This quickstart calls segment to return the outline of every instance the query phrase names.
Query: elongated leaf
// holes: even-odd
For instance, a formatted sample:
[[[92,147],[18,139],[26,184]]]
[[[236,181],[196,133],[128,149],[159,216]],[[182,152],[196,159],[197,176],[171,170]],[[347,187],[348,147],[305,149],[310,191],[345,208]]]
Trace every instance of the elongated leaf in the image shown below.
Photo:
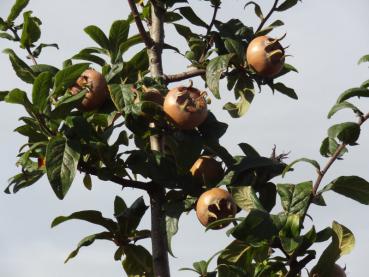
[[[73,213],[68,216],[61,216],[57,217],[52,221],[51,226],[52,228],[64,222],[71,220],[79,220],[86,221],[93,224],[99,225],[107,229],[108,231],[113,232],[117,229],[117,224],[112,220],[108,218],[103,217],[101,212],[100,211],[90,210],[83,210],[85,211],[81,211],[75,212]]]
[[[235,54],[225,54],[227,55],[219,56],[211,60],[207,66],[206,71],[206,82],[209,88],[216,98],[220,99],[219,86],[219,80],[221,76],[221,75],[228,67],[229,62],[232,57]]]
[[[18,89],[14,89],[8,93],[4,98],[5,102],[15,104],[19,104],[23,106],[31,116],[33,113],[33,107],[26,94],[27,93],[23,91]]]
[[[255,13],[259,18],[261,20],[265,19],[264,18],[260,5],[259,5],[255,2],[253,1],[249,1],[251,2],[246,3],[244,7],[245,8],[250,5],[254,5],[254,11]]]
[[[16,0],[16,1],[12,7],[11,10],[10,14],[8,16],[6,21],[10,23],[11,22],[15,20],[26,6],[28,5],[29,1],[30,0]]]
[[[53,91],[53,95],[58,96],[62,94],[66,91],[66,89],[73,85],[77,79],[89,66],[89,64],[85,63],[80,63],[82,64],[77,64],[68,66],[58,72],[55,76],[54,86]]]
[[[232,196],[238,207],[242,208],[243,209],[248,212],[252,209],[257,209],[263,211],[265,211],[264,207],[263,207],[258,198],[254,190],[251,186],[246,186],[248,187],[242,186],[244,187],[236,187],[232,188]]]
[[[327,138],[324,139],[320,148],[320,152],[322,156],[327,157],[329,157],[333,155],[336,151],[339,146],[335,139],[327,137]],[[344,148],[341,152],[338,157],[340,157],[344,155],[347,151],[347,148]]]
[[[286,86],[282,83],[277,83],[273,85],[273,88],[283,94],[289,97],[297,100],[298,98],[297,94],[295,93],[294,89],[290,88]]]
[[[170,203],[169,202],[165,209],[166,215],[165,219],[166,221],[167,238],[168,244],[168,252],[173,256],[174,256],[173,251],[171,246],[171,242],[173,237],[178,231],[178,225],[179,219],[184,210],[184,206],[182,202],[180,201],[174,201]]]
[[[271,32],[273,29],[284,25],[284,21],[283,23],[281,20],[277,20],[273,22],[269,25],[258,32],[255,34],[258,36],[265,35]]]
[[[57,49],[59,49],[59,46],[55,43],[48,44],[42,43],[40,43],[33,51],[32,53],[35,58],[37,58],[41,53],[43,49],[49,47],[53,47]]]
[[[11,188],[13,185],[12,193],[16,193],[20,190],[30,186],[36,183],[44,174],[45,173],[41,170],[36,170],[38,171],[28,172],[24,172],[16,175],[9,179],[9,184],[4,191],[5,193],[10,194],[11,192]]]
[[[110,86],[109,84],[109,89],[111,97],[112,100],[117,110],[121,112],[124,110],[125,104],[124,100],[123,91],[124,89],[128,89],[130,91],[128,92],[133,94],[133,91],[132,93],[131,89],[133,85],[129,85],[125,84],[126,85],[115,84],[111,84]]]
[[[359,202],[366,205],[369,205],[369,183],[364,179],[360,177],[356,176],[341,176],[330,183],[322,189],[319,193],[320,194],[326,191],[332,190],[340,194],[350,198]]]
[[[351,109],[354,113],[359,114],[363,114],[360,110],[359,108],[358,108],[354,105],[348,102],[344,101],[339,103],[338,103],[333,106],[329,112],[327,117],[330,118],[337,112],[340,110],[345,109]]]
[[[266,242],[265,241],[270,239],[277,231],[271,219],[269,214],[260,210],[256,210],[252,209],[245,219],[232,230],[232,234],[235,238],[250,244],[254,246],[259,246]]]
[[[127,40],[130,26],[130,22],[125,20],[116,20],[118,21],[114,21],[110,29],[109,38],[111,49],[113,52],[118,50],[120,45]]]
[[[48,102],[49,92],[52,86],[52,74],[47,71],[42,73],[35,79],[32,92],[32,101],[34,106],[38,111],[40,113],[44,112],[47,106]]]
[[[186,6],[178,9],[183,16],[190,22],[195,25],[203,27],[208,28],[208,26],[202,19],[198,17],[190,6]]]
[[[365,62],[369,62],[369,55],[365,55],[359,59],[358,64],[365,63]]]
[[[342,142],[347,144],[354,145],[360,135],[361,129],[359,124],[354,122],[344,122],[346,123],[342,123],[331,126],[328,130],[328,137],[333,138],[333,139],[337,137]]]
[[[60,136],[56,136],[49,141],[46,152],[46,165],[47,175],[52,188],[59,199],[63,199],[68,191],[74,179],[80,155],[79,145]]]
[[[332,224],[332,241],[324,251],[321,256],[316,266],[312,270],[311,274],[319,274],[319,276],[331,276],[334,265],[337,259],[341,256],[349,253],[353,248],[355,244],[355,240],[354,236],[350,230],[346,227],[342,225],[335,221]]]
[[[17,56],[13,50],[9,49],[5,49],[3,52],[9,55],[9,58],[11,62],[13,68],[16,73],[17,76],[23,81],[27,83],[33,83],[35,76],[31,68],[22,60]]]
[[[143,40],[141,35],[139,34],[137,34],[129,38],[123,42],[119,45],[119,52],[117,56],[118,59],[121,55],[122,55],[131,47],[140,43],[143,43]]]
[[[0,38],[2,38],[12,41],[16,39],[11,35],[5,32],[0,32]]]
[[[352,88],[347,90],[341,94],[337,100],[337,103],[340,103],[344,101],[353,97],[369,97],[369,89],[361,87],[357,87],[359,88]]]
[[[72,59],[83,60],[95,63],[101,65],[99,66],[104,66],[106,63],[107,62],[103,59],[95,55],[87,53],[79,53],[75,55],[70,59]]]
[[[286,0],[277,7],[276,10],[280,12],[283,11],[284,11],[294,6],[298,3],[299,0]]]
[[[80,248],[89,246],[96,240],[112,240],[113,238],[113,234],[109,232],[102,232],[96,234],[90,235],[82,239],[78,244],[77,248],[70,253],[66,259],[64,263],[66,263],[71,259],[77,256],[79,252]]]
[[[35,75],[37,76],[43,72],[47,71],[51,73],[54,77],[59,70],[59,69],[53,66],[45,64],[36,64],[38,65],[33,65],[30,67]]]
[[[9,94],[9,91],[0,91],[0,102],[3,101],[5,101],[6,96]]]
[[[21,47],[25,48],[28,47],[32,46],[34,42],[36,42],[40,37],[41,33],[38,21],[33,17],[31,16],[32,12],[28,11],[23,14],[24,20],[20,44],[21,42]]]
[[[85,27],[84,30],[99,46],[100,46],[104,49],[109,50],[111,50],[111,48],[109,40],[104,33],[99,27],[92,25]]]
[[[300,216],[304,215],[311,197],[312,189],[312,181],[304,182],[296,185],[288,184],[277,184],[277,191],[281,198],[281,202],[284,210],[289,213],[296,214],[300,215]]]
[[[294,161],[287,166],[282,173],[282,177],[289,171],[290,171],[295,164],[299,162],[305,162],[310,164],[315,167],[319,172],[320,170],[320,166],[318,162],[317,161],[305,158],[301,158]]]
[[[132,276],[153,277],[153,272],[152,257],[150,253],[142,246],[129,244],[124,249],[126,257],[122,264],[124,269],[128,276]]]

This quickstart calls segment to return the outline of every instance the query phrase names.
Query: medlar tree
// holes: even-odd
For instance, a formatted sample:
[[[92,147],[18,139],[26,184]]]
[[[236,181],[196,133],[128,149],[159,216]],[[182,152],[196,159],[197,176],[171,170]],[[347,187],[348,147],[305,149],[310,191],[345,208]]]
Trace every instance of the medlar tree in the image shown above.
[[[22,105],[27,112],[16,131],[27,138],[28,142],[20,147],[18,165],[22,171],[11,178],[5,193],[17,192],[34,184],[45,174],[57,198],[64,199],[77,172],[84,174],[84,185],[91,187],[91,175],[120,186],[133,188],[149,194],[150,206],[146,205],[141,196],[128,207],[121,196],[116,196],[114,203],[114,218],[106,218],[97,210],[86,210],[55,218],[52,227],[72,219],[82,220],[102,226],[106,231],[84,237],[66,260],[74,258],[82,247],[91,245],[95,240],[107,240],[117,244],[114,260],[121,261],[127,276],[170,276],[168,253],[172,255],[171,240],[178,230],[178,222],[180,215],[195,208],[199,221],[208,229],[218,229],[234,224],[226,233],[234,238],[233,242],[206,261],[195,262],[191,270],[202,276],[300,276],[303,268],[313,262],[310,276],[345,276],[344,270],[335,264],[339,257],[350,252],[354,245],[354,236],[348,228],[334,221],[331,226],[318,230],[313,226],[307,231],[304,223],[310,205],[325,206],[324,195],[325,191],[333,191],[364,204],[369,204],[369,183],[358,176],[340,176],[321,188],[324,176],[334,162],[345,155],[348,147],[357,145],[362,125],[368,120],[369,115],[348,101],[352,97],[369,97],[369,81],[344,92],[329,112],[328,117],[343,109],[351,109],[358,118],[358,122],[346,122],[330,127],[319,151],[328,160],[322,167],[316,160],[301,158],[287,165],[283,161],[285,154],[263,157],[247,142],[239,144],[244,155],[234,156],[218,141],[227,131],[227,124],[217,120],[216,115],[211,112],[207,93],[190,84],[173,87],[172,83],[200,77],[212,95],[220,100],[219,82],[224,81],[235,96],[235,103],[225,103],[224,108],[234,118],[243,116],[255,95],[266,87],[297,100],[295,90],[278,81],[279,77],[297,70],[285,62],[286,54],[282,39],[267,36],[275,28],[284,24],[279,20],[269,23],[272,14],[282,12],[296,5],[298,0],[276,0],[267,14],[255,1],[247,2],[244,7],[252,6],[260,21],[257,27],[246,26],[241,20],[232,18],[222,23],[217,17],[218,9],[227,3],[217,0],[206,0],[214,13],[210,22],[205,22],[191,7],[186,0],[140,1],[126,0],[131,12],[128,18],[112,22],[109,34],[105,34],[99,27],[92,25],[84,29],[94,42],[94,46],[86,48],[64,62],[61,69],[48,64],[38,64],[37,59],[44,48],[59,46],[40,42],[42,21],[30,11],[25,11],[29,0],[16,0],[7,18],[0,18],[0,37],[18,43],[31,61],[31,66],[11,49],[5,49],[16,75],[23,81],[33,86],[30,94],[17,88],[0,92],[0,101]],[[316,169],[317,175],[315,182],[307,181],[296,184],[287,183],[275,184],[273,178],[287,174],[298,161],[308,163]],[[172,49],[189,61],[189,70],[179,73],[163,72],[163,49]],[[164,34],[165,24],[171,24],[188,43],[188,49],[184,55],[176,46],[165,43]],[[151,230],[141,230],[138,225],[149,206],[151,211]],[[315,243],[331,241],[320,257],[316,257]],[[152,239],[152,254],[138,242],[145,239]],[[126,51],[143,44],[143,48],[127,59]],[[271,213],[279,197],[283,211]],[[213,271],[208,268],[211,260],[217,256],[217,266]],[[203,33],[194,33],[192,25],[203,28]],[[131,34],[130,27],[134,23],[139,34]],[[364,56],[359,62],[369,62],[369,56]],[[244,216],[236,216],[242,210],[246,212]]]

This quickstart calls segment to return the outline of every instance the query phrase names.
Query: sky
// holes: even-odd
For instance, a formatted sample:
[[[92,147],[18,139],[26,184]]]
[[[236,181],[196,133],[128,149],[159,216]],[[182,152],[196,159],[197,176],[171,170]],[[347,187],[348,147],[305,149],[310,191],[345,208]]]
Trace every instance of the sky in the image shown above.
[[[328,161],[319,154],[320,144],[330,126],[336,123],[356,120],[349,111],[341,111],[333,119],[327,120],[327,113],[341,92],[349,88],[357,86],[369,78],[368,65],[357,65],[358,58],[369,53],[369,38],[367,34],[369,2],[365,0],[345,1],[325,0],[305,0],[289,11],[276,15],[271,19],[282,19],[286,24],[270,34],[276,37],[286,32],[287,36],[282,44],[289,45],[287,62],[299,69],[299,74],[291,73],[283,78],[283,82],[296,90],[300,100],[296,101],[279,94],[274,95],[265,87],[255,98],[248,113],[240,119],[233,119],[220,107],[233,97],[222,83],[221,88],[222,101],[214,100],[210,107],[220,120],[229,123],[228,133],[222,138],[222,143],[234,154],[240,154],[237,143],[246,142],[254,146],[262,155],[269,156],[275,143],[278,152],[290,152],[288,162],[303,157],[315,159],[323,165]],[[109,276],[125,276],[120,263],[113,261],[114,246],[108,242],[98,242],[87,248],[82,249],[77,257],[66,264],[62,262],[84,236],[101,231],[99,227],[84,222],[72,221],[51,229],[50,224],[53,218],[81,210],[94,209],[99,210],[107,217],[113,217],[113,201],[116,195],[122,196],[129,205],[141,194],[130,189],[121,190],[117,185],[93,179],[93,191],[85,190],[80,174],[75,180],[66,198],[62,202],[55,197],[46,178],[29,188],[12,195],[0,193],[0,277],[37,277],[88,276],[92,277]],[[113,20],[126,18],[128,11],[127,1],[109,0],[102,1],[92,0],[87,1],[75,0],[55,1],[32,0],[29,7],[42,21],[42,41],[48,43],[58,43],[61,50],[45,49],[38,62],[61,66],[62,62],[86,46],[96,46],[82,30],[93,23],[107,32]],[[346,265],[348,276],[361,277],[367,273],[367,251],[369,244],[369,221],[367,215],[369,208],[329,191],[326,195],[327,207],[323,209],[314,205],[309,212],[318,230],[330,225],[335,220],[351,229],[356,237],[356,246],[350,255],[342,257],[338,262],[341,266]],[[172,241],[175,258],[170,258],[172,276],[195,276],[188,272],[177,271],[182,267],[191,267],[193,262],[208,258],[214,253],[225,247],[231,240],[224,232],[216,231],[205,232],[197,220],[195,214],[191,213],[180,218],[179,231]],[[15,166],[17,151],[26,140],[12,131],[21,124],[17,119],[24,114],[22,107],[0,103],[0,154],[0,185],[5,189],[8,179],[20,170]],[[322,186],[340,175],[357,175],[369,180],[368,160],[369,146],[369,124],[365,124],[357,146],[350,149],[344,160],[336,162],[323,180]],[[219,12],[219,19],[238,18],[248,25],[257,26],[258,22],[251,8],[243,10],[246,1],[227,0]],[[15,75],[5,54],[0,54],[0,90],[8,90],[16,87],[30,91],[30,87],[22,83]],[[274,182],[299,182],[316,179],[316,173],[308,165],[300,164],[283,179],[278,178]],[[164,51],[164,73],[178,73],[186,70],[187,62],[170,51]],[[210,21],[211,13],[206,1],[190,1],[191,6],[206,22]],[[177,36],[172,28],[168,27],[166,31],[166,40],[185,50],[185,41]],[[6,17],[14,1],[2,0],[0,4],[0,17]],[[24,58],[26,54],[16,45],[0,39],[0,49],[11,47]],[[354,101],[366,112],[368,100]],[[149,211],[142,222],[142,228],[149,228]],[[273,2],[269,1],[259,1],[267,11]],[[194,78],[194,85],[200,88],[204,88],[200,78]],[[319,254],[327,244],[320,244],[317,249]],[[147,240],[143,245],[151,247]]]

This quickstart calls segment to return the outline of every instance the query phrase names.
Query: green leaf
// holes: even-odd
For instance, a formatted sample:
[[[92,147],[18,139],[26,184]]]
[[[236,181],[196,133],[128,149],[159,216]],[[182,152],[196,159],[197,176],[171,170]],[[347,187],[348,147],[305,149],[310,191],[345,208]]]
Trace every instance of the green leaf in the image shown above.
[[[238,207],[239,207],[248,212],[252,209],[257,209],[263,211],[265,211],[264,207],[263,207],[258,198],[254,190],[251,186],[244,186],[240,187],[233,187],[232,190],[232,196]]]
[[[216,98],[220,99],[219,86],[219,80],[221,76],[221,75],[228,67],[229,62],[232,57],[235,54],[228,54],[220,56],[219,56],[211,60],[208,64],[206,70],[206,83],[211,91],[214,95]]]
[[[34,82],[33,86],[32,95],[32,101],[34,106],[38,111],[39,113],[43,113],[47,107],[48,103],[49,92],[53,84],[52,83],[52,75],[51,73],[46,71],[37,76],[37,77]]]
[[[75,95],[72,95],[68,92],[63,96],[58,101],[55,105],[55,109],[49,114],[50,118],[55,119],[62,119],[69,115],[72,110],[80,105],[84,97],[87,92],[87,89],[84,89]]]
[[[319,193],[320,194],[326,191],[332,190],[340,194],[350,198],[359,202],[362,204],[369,205],[369,183],[364,179],[360,177],[356,176],[341,176],[330,183],[323,188]]]
[[[277,184],[277,191],[280,196],[283,209],[288,213],[297,214],[301,216],[305,214],[307,208],[311,197],[312,189],[312,181],[304,182],[296,185],[288,184]]]
[[[327,157],[329,157],[333,155],[336,151],[339,146],[335,139],[327,137],[327,138],[324,139],[320,148],[320,152],[322,156]],[[347,152],[347,148],[344,148],[341,152],[338,157],[340,157],[346,153]]]
[[[103,217],[101,212],[100,211],[90,210],[83,210],[85,211],[81,211],[75,212],[73,213],[68,216],[61,216],[57,217],[52,221],[51,226],[52,228],[64,222],[75,219],[76,220],[80,220],[88,222],[97,225],[99,225],[105,228],[109,231],[111,232],[115,232],[117,227],[117,224],[112,220],[108,218]]]
[[[230,38],[226,38],[224,41],[224,44],[229,53],[233,53],[235,54],[237,58],[237,62],[240,64],[243,64],[245,60],[245,45],[243,45],[242,41]]]
[[[214,115],[214,114],[209,111],[208,114],[207,118],[205,120],[202,124],[198,126],[198,130],[199,130],[204,140],[215,141],[219,140],[225,133],[228,127],[228,124],[218,121]]]
[[[276,12],[277,11],[281,12],[286,10],[294,6],[298,3],[299,0],[287,0],[285,1],[276,8]]]
[[[240,143],[238,144],[242,151],[246,156],[251,158],[256,157],[256,158],[260,157],[260,154],[250,145],[246,143]]]
[[[267,34],[271,32],[274,28],[279,27],[284,25],[284,24],[281,20],[277,20],[275,21],[269,25],[258,32],[257,31],[256,36],[266,35]]]
[[[104,49],[109,50],[110,52],[111,48],[109,40],[104,33],[99,27],[92,25],[85,27],[84,30],[99,46],[100,46]]]
[[[367,88],[368,90],[369,86],[369,80],[367,80],[363,82],[360,87],[365,88]]]
[[[129,277],[152,277],[154,276],[153,272],[152,257],[150,253],[143,247],[139,245],[134,245],[130,244],[126,246],[125,245],[124,250],[126,257],[122,264],[125,271]]]
[[[316,266],[310,271],[315,274],[319,274],[319,276],[331,276],[333,267],[335,263],[339,258],[340,256],[348,254],[353,248],[355,244],[355,240],[354,236],[350,230],[346,227],[334,221],[332,224],[332,241],[324,251],[321,256]]]
[[[35,41],[36,42],[40,37],[41,33],[38,21],[33,17],[31,16],[32,12],[28,11],[23,14],[24,20],[20,44],[21,42],[21,47],[24,48],[31,47]]]
[[[43,72],[47,71],[51,73],[54,77],[59,70],[59,69],[53,66],[45,64],[36,64],[38,65],[33,65],[30,67],[35,75],[37,76]]]
[[[124,93],[128,93],[132,95],[133,97],[133,93],[131,89],[132,89],[133,85],[125,84],[119,85],[121,84],[111,84],[110,86],[109,84],[109,89],[111,97],[111,98],[116,108],[119,112],[123,112],[124,110],[125,104],[124,97]]]
[[[340,103],[344,101],[353,97],[369,97],[369,90],[366,88],[362,87],[358,87],[356,88],[352,88],[345,91],[341,94],[337,100],[337,103]]]
[[[361,130],[359,124],[354,122],[344,122],[346,123],[342,123],[331,126],[328,130],[328,137],[333,138],[333,139],[337,137],[339,140],[346,144],[354,145],[358,138],[359,138]]]
[[[190,22],[195,25],[200,26],[206,28],[208,28],[208,26],[202,19],[198,17],[190,6],[186,6],[184,7],[178,8],[178,9],[183,16]]]
[[[68,66],[58,72],[55,76],[54,86],[53,90],[53,94],[54,96],[58,96],[64,93],[69,87],[73,85],[81,74],[89,67],[89,63],[80,63],[82,64],[77,64]]]
[[[112,54],[112,61],[115,61],[116,56],[119,54],[120,45],[125,42],[127,41],[130,26],[130,22],[125,20],[116,20],[118,21],[114,21],[110,29],[109,35],[110,47]]]
[[[37,171],[28,172],[24,172],[16,175],[9,179],[9,184],[4,191],[4,192],[8,194],[11,193],[10,189],[13,185],[13,193],[17,193],[20,190],[30,186],[36,183],[44,174],[45,173],[41,170],[35,170]]]
[[[83,179],[83,183],[86,189],[91,190],[92,188],[92,183],[91,176],[89,174],[85,174]]]
[[[179,35],[180,35],[185,38],[187,42],[191,39],[190,38],[195,36],[194,32],[193,34],[190,28],[186,26],[179,24],[173,24],[175,28]]]
[[[39,56],[44,48],[49,47],[56,47],[54,48],[59,49],[59,46],[55,43],[48,44],[42,43],[40,43],[32,53],[35,58],[39,57]]]
[[[275,83],[277,84],[273,84],[273,88],[283,94],[289,97],[297,100],[298,98],[297,94],[295,93],[294,89],[290,88],[286,86],[282,83]]]
[[[251,2],[246,3],[244,7],[245,8],[249,5],[254,5],[254,11],[257,16],[258,16],[260,20],[263,20],[264,18],[260,5],[259,5],[255,2],[253,1],[249,1]]]
[[[110,242],[113,238],[114,237],[112,233],[108,232],[102,232],[96,234],[90,235],[82,239],[78,244],[77,248],[70,253],[66,259],[64,263],[66,263],[71,259],[77,256],[79,252],[80,248],[89,246],[96,240],[110,240]]]
[[[22,60],[17,56],[13,50],[9,49],[6,49],[2,51],[10,56],[9,57],[13,68],[16,73],[17,76],[23,81],[27,83],[33,83],[35,76],[31,68]]]
[[[33,115],[33,107],[27,96],[26,92],[23,91],[18,89],[14,89],[11,91],[5,96],[4,101],[8,103],[17,104],[19,104],[23,106],[30,115]]]
[[[0,91],[0,102],[3,101],[5,101],[6,96],[9,94],[9,91]]]
[[[107,62],[103,59],[95,55],[88,53],[79,53],[75,55],[70,59],[83,60],[95,63],[101,66],[104,66],[106,63]]]
[[[166,205],[165,210],[166,229],[167,233],[168,248],[168,252],[173,256],[174,256],[171,245],[171,242],[173,237],[178,231],[178,225],[179,219],[184,210],[184,205],[182,201],[172,201]]]
[[[369,55],[365,55],[363,56],[359,59],[358,64],[365,63],[365,62],[369,62]]]
[[[131,47],[140,43],[143,43],[143,40],[141,35],[139,34],[137,34],[129,38],[123,42],[119,45],[119,53],[117,54],[117,58],[118,58],[122,55]]]
[[[289,164],[283,171],[282,173],[282,177],[284,177],[284,176],[287,172],[291,170],[294,165],[299,162],[305,162],[310,164],[316,168],[316,170],[320,171],[320,167],[319,163],[315,160],[313,160],[305,158],[302,158],[298,159]]]
[[[68,191],[72,183],[75,176],[80,155],[79,145],[73,141],[69,141],[65,138],[60,136],[56,136],[49,141],[46,151],[46,165],[47,175],[50,183],[56,195],[59,199],[63,199]]]
[[[281,241],[282,246],[285,251],[290,255],[298,248],[299,244],[299,239],[298,237],[300,233],[300,215],[296,214],[288,214],[286,222],[279,234]]]
[[[15,39],[13,36],[5,32],[0,32],[0,38],[2,38],[12,41],[16,40]]]
[[[9,23],[14,21],[19,15],[26,6],[28,5],[29,1],[30,0],[16,0],[16,1],[12,7],[11,10],[10,14],[8,16],[6,21]]]
[[[351,109],[354,113],[359,114],[363,114],[356,106],[348,102],[344,101],[343,102],[335,104],[331,109],[329,112],[327,117],[330,118],[338,111],[344,109],[348,108]]]
[[[276,229],[273,223],[269,214],[260,210],[256,210],[252,209],[244,220],[239,224],[232,230],[232,234],[235,238],[250,244],[254,246],[258,246],[262,245],[268,240],[276,233]]]

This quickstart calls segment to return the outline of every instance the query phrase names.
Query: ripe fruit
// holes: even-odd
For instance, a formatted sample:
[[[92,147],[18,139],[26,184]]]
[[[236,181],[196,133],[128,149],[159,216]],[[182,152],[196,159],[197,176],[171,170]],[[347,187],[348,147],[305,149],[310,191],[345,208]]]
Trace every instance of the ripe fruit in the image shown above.
[[[224,176],[224,171],[222,167],[220,162],[217,161],[213,158],[209,156],[200,156],[202,157],[198,158],[191,168],[190,171],[192,175],[193,176],[201,181],[205,186],[212,187],[216,185]]]
[[[198,200],[196,206],[196,212],[198,219],[202,225],[206,226],[210,223],[220,219],[228,218],[232,218],[235,216],[237,209],[236,205],[232,198],[231,194],[227,191],[223,189],[217,188],[213,188],[201,194]],[[227,226],[231,222],[227,222],[213,227],[212,229],[221,229]]]
[[[40,168],[44,168],[46,164],[46,161],[44,157],[39,157],[37,158],[38,166],[39,170]]]
[[[164,101],[163,110],[168,116],[180,129],[189,130],[194,128],[201,124],[206,118],[208,114],[206,100],[204,94],[197,89],[192,87],[192,83],[189,87],[181,86],[170,89]]]
[[[87,88],[88,92],[86,93],[84,98],[81,103],[81,109],[86,111],[90,111],[98,108],[102,106],[106,99],[109,94],[109,92],[106,81],[103,75],[95,70],[90,68],[83,72],[81,76],[77,80],[75,84],[70,88],[71,93],[74,95],[80,92],[82,89]]]
[[[284,49],[279,42],[283,37],[279,39],[274,39],[267,36],[260,36],[253,39],[249,44],[247,49],[246,54],[247,61],[250,67],[254,69],[258,75],[265,77],[272,77],[278,74],[282,70],[285,60],[285,53]]]

